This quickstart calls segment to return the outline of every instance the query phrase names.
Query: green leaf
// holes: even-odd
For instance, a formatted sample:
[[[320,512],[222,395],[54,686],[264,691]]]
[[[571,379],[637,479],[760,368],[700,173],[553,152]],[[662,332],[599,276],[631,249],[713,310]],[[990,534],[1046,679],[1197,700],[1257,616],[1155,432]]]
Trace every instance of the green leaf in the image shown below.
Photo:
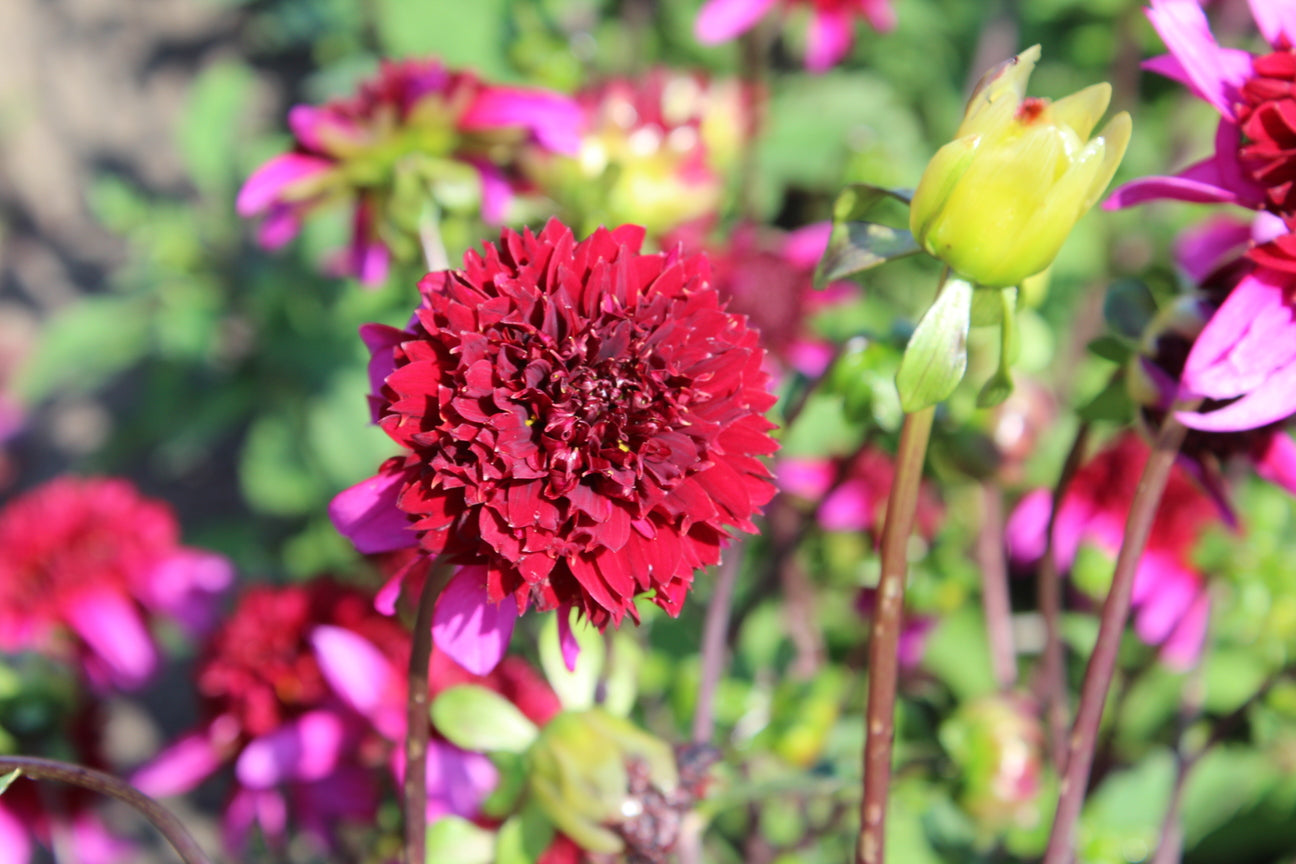
[[[951,395],[965,374],[967,363],[967,343],[973,287],[966,280],[951,278],[919,322],[906,348],[896,379],[902,407],[909,414],[936,404]]]
[[[203,70],[195,80],[190,90],[184,115],[178,129],[178,146],[195,185],[204,192],[224,192],[231,189],[236,178],[235,156],[241,135],[238,120],[246,111],[256,78],[247,66],[234,62],[219,62]]]
[[[496,842],[496,834],[458,816],[448,815],[440,818],[429,827],[427,833],[426,864],[490,864],[495,860],[494,849]]]
[[[15,769],[5,774],[0,776],[0,795],[7,791],[14,781],[22,775],[21,769]]]
[[[1105,335],[1097,338],[1088,343],[1087,351],[1098,357],[1123,365],[1133,353],[1130,344],[1118,337],[1110,335]]]
[[[501,695],[478,685],[461,685],[444,690],[431,705],[431,717],[436,728],[455,745],[467,750],[488,752],[495,751],[518,753],[525,751],[536,740],[539,730],[518,708]]]
[[[899,202],[907,207],[910,203],[912,196],[912,190],[887,188],[865,183],[847,185],[835,200],[833,210],[834,222],[839,224],[863,220],[873,209],[878,204],[888,200]]]
[[[91,391],[142,359],[150,349],[149,304],[140,297],[100,296],[81,300],[62,309],[47,324],[32,354],[20,370],[15,387],[24,400],[38,401],[62,389],[82,393]]]
[[[494,864],[534,864],[551,844],[555,833],[553,825],[538,807],[529,806],[510,818],[500,827],[495,852]]]
[[[909,231],[869,222],[850,222],[835,225],[829,245],[816,270],[815,285],[820,290],[832,281],[917,253],[921,250]]]
[[[1129,396],[1124,376],[1115,376],[1087,403],[1078,409],[1079,416],[1084,420],[1091,422],[1107,421],[1126,422],[1133,413],[1133,406]]]

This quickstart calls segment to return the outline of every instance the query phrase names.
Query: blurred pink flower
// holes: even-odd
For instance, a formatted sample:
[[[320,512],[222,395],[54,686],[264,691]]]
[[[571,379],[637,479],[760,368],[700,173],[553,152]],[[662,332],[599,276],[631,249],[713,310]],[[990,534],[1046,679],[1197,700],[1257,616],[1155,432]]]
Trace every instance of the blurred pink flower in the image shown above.
[[[1296,215],[1296,89],[1296,55],[1292,49],[1296,36],[1296,6],[1286,0],[1249,0],[1258,29],[1274,50],[1263,57],[1218,45],[1198,0],[1152,0],[1146,14],[1171,53],[1146,61],[1144,67],[1184,84],[1197,97],[1212,105],[1221,115],[1215,139],[1215,154],[1171,176],[1143,178],[1118,188],[1104,205],[1109,210],[1159,199],[1206,203],[1230,203],[1284,215]]]
[[[832,224],[817,223],[786,234],[751,223],[742,223],[731,230],[725,245],[706,249],[712,264],[713,280],[722,296],[728,300],[728,311],[746,316],[750,324],[760,332],[762,343],[774,363],[770,373],[775,376],[792,370],[814,379],[825,372],[834,355],[834,346],[811,331],[810,318],[835,304],[856,296],[859,288],[852,282],[835,282],[818,292],[813,285],[814,271],[828,244]],[[680,233],[669,238],[685,240]]]
[[[1212,522],[1224,520],[1218,505],[1193,482],[1183,469],[1176,466],[1171,475],[1135,576],[1133,595],[1135,633],[1147,643],[1159,647],[1162,660],[1174,669],[1191,667],[1199,655],[1205,640],[1210,603],[1204,577],[1191,564],[1192,548],[1203,530]],[[1123,540],[1127,515],[1150,449],[1136,433],[1126,432],[1102,449],[1075,474],[1056,518],[1054,554],[1059,569],[1071,568],[1082,545],[1089,545],[1114,558]],[[1022,562],[1035,562],[1044,555],[1051,500],[1051,490],[1039,489],[1024,496],[1007,522],[1007,541],[1012,558]]]
[[[163,796],[186,792],[224,766],[233,766],[234,789],[224,811],[226,845],[233,851],[244,848],[251,828],[258,827],[272,844],[280,842],[291,832],[305,832],[324,849],[336,849],[340,827],[373,824],[384,791],[402,774],[410,633],[397,621],[374,610],[372,596],[323,578],[305,585],[250,588],[206,648],[196,676],[205,718],[199,728],[185,735],[136,773],[133,782],[146,793]],[[497,781],[497,771],[484,755],[463,751],[434,734],[428,753],[428,818],[434,820],[448,814],[473,819]],[[460,683],[480,683],[506,696],[535,722],[544,722],[560,709],[556,698],[522,662],[502,664],[489,679],[471,675],[440,653],[434,653],[430,675],[430,694]]]
[[[525,185],[517,160],[527,146],[574,155],[579,147],[582,120],[579,108],[567,97],[545,90],[487,85],[470,72],[448,70],[435,60],[386,61],[375,78],[363,84],[355,97],[318,106],[295,106],[287,119],[295,138],[294,150],[272,158],[249,177],[236,200],[239,215],[263,217],[259,238],[262,245],[273,250],[292,240],[311,211],[338,202],[353,206],[353,237],[340,268],[371,287],[384,282],[392,256],[409,259],[417,255],[416,234],[424,202],[440,183],[456,185],[476,177],[481,193],[481,213],[488,222],[502,222],[514,189]]]
[[[0,649],[12,651],[29,649],[79,661],[89,680],[99,687],[138,687],[155,671],[158,651],[148,626],[154,616],[171,618],[193,634],[209,628],[218,615],[217,600],[233,580],[232,568],[222,556],[181,546],[177,520],[166,503],[142,497],[126,480],[60,477],[13,500],[0,513]]]
[[[876,31],[886,32],[895,27],[896,19],[889,0],[708,0],[699,12],[694,29],[695,37],[704,44],[715,44],[733,39],[752,28],[775,7],[808,7],[811,17],[807,39],[806,68],[816,72],[825,71],[843,59],[853,47],[855,18],[863,17]]]

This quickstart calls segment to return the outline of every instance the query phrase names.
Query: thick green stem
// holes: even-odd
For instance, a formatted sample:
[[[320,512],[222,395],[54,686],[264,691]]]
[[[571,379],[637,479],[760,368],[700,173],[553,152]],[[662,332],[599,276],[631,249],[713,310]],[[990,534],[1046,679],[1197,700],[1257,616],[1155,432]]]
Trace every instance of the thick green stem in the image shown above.
[[[211,864],[209,860],[177,817],[153,799],[119,778],[87,767],[45,758],[20,756],[2,756],[0,760],[0,776],[17,770],[24,776],[36,780],[54,780],[78,786],[116,799],[136,809],[163,835],[185,864]]]
[[[1103,606],[1098,637],[1087,667],[1075,721],[1070,735],[1058,806],[1043,864],[1068,864],[1074,859],[1078,822],[1090,775],[1101,718],[1115,669],[1118,649],[1130,609],[1135,573],[1151,532],[1161,498],[1186,431],[1171,412],[1167,414],[1138,484],[1131,506],[1111,586]]]
[[[923,466],[936,406],[931,406],[906,415],[901,434],[894,481],[890,492],[881,543],[881,572],[869,643],[869,671],[861,825],[856,854],[856,864],[882,864],[884,856],[885,822],[891,769],[898,668],[898,645],[902,624],[907,566],[907,549],[914,525]]]

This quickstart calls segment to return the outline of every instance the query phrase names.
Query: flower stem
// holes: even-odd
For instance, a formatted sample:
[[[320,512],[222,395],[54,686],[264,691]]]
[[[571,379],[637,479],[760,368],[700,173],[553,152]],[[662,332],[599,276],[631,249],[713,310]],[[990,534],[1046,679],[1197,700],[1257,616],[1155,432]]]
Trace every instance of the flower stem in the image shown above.
[[[720,564],[714,591],[707,608],[702,640],[701,675],[697,703],[692,726],[692,741],[702,745],[709,742],[714,732],[714,705],[715,693],[724,670],[727,651],[727,635],[730,611],[738,572],[741,566],[743,545],[740,543],[731,548]]]
[[[407,864],[426,864],[426,815],[427,797],[426,764],[430,733],[428,698],[430,661],[432,646],[431,628],[433,611],[443,581],[437,569],[428,574],[420,595],[413,635],[408,676],[407,723],[404,786],[406,853]]]
[[[1103,606],[1098,637],[1087,667],[1075,721],[1071,732],[1058,805],[1043,864],[1068,864],[1074,857],[1078,821],[1088,784],[1102,713],[1115,669],[1118,649],[1130,609],[1135,574],[1154,522],[1160,501],[1186,430],[1169,412],[1166,417],[1149,456],[1132,502],[1110,589]]]
[[[856,864],[882,864],[884,856],[885,818],[890,781],[898,666],[898,645],[902,622],[907,564],[907,549],[914,525],[923,466],[936,406],[930,406],[905,416],[896,463],[896,471],[888,502],[881,543],[881,572],[869,643],[868,688],[861,828],[856,853]]]
[[[121,779],[97,770],[57,760],[23,756],[2,756],[0,760],[0,774],[7,774],[16,770],[28,778],[39,780],[54,780],[78,786],[116,799],[136,809],[162,834],[185,864],[210,864],[210,861],[178,818],[158,802]]]
[[[982,574],[983,604],[993,673],[999,689],[1004,692],[1011,691],[1016,683],[1018,673],[1012,627],[1012,619],[1004,545],[1004,525],[1002,492],[994,483],[981,483],[982,517],[976,545],[978,564]]]
[[[1085,421],[1078,428],[1052,496],[1051,508],[1046,530],[1046,546],[1038,571],[1038,599],[1045,626],[1045,643],[1041,666],[1041,677],[1050,755],[1055,771],[1061,776],[1066,763],[1066,737],[1069,725],[1069,711],[1067,701],[1065,653],[1060,630],[1062,600],[1058,569],[1054,555],[1056,519],[1066,493],[1083,459],[1091,427]]]

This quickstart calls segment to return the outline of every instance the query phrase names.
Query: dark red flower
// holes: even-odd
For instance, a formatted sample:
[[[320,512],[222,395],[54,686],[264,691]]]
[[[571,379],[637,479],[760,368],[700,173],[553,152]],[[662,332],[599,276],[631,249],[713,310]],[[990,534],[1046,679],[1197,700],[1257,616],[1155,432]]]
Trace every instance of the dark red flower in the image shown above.
[[[180,546],[179,524],[167,504],[141,496],[126,480],[60,477],[10,502],[0,514],[0,649],[9,650],[33,649],[61,656],[74,655],[95,684],[131,687],[141,684],[156,667],[157,649],[148,628],[150,613],[161,613],[196,631],[204,629],[216,617],[215,597],[227,587],[233,576],[229,563],[213,554]]]
[[[634,597],[646,593],[671,614],[678,613],[696,569],[716,563],[733,527],[753,532],[752,516],[773,495],[768,470],[757,457],[777,449],[763,414],[772,404],[757,333],[722,307],[703,256],[639,254],[644,230],[633,226],[598,231],[578,244],[567,227],[552,221],[540,234],[504,232],[500,244],[466,256],[463,270],[429,274],[420,285],[423,301],[406,331],[369,327],[380,425],[405,449],[373,478],[338,496],[331,510],[336,525],[367,553],[419,544],[425,554],[465,566],[491,605],[512,597],[518,611],[575,606],[599,627],[635,615]]]
[[[1252,75],[1240,87],[1241,100],[1237,107],[1237,121],[1244,137],[1239,153],[1240,164],[1263,190],[1267,200],[1275,212],[1287,214],[1296,213],[1296,51],[1289,46],[1252,59]]]

